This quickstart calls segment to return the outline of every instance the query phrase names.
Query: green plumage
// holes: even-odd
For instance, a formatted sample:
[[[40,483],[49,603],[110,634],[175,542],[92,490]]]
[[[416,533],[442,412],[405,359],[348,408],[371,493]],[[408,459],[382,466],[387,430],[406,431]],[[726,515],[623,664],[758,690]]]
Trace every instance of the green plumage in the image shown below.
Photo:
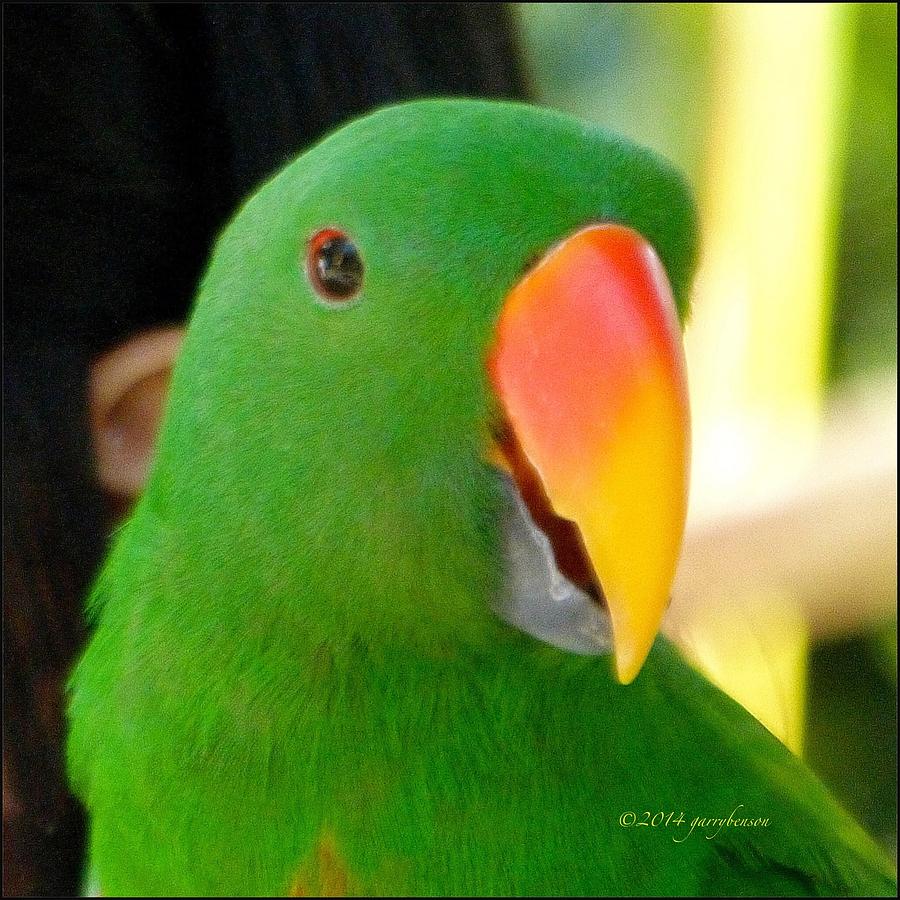
[[[173,383],[158,455],[146,493],[118,537],[90,601],[97,630],[72,680],[70,766],[74,785],[92,813],[91,855],[104,893],[661,894],[892,893],[894,876],[879,852],[796,760],[750,716],[691,671],[662,639],[634,684],[619,686],[605,657],[573,657],[509,628],[490,611],[501,574],[498,476],[482,459],[483,439],[493,408],[483,363],[503,298],[533,257],[589,221],[618,221],[641,232],[661,254],[682,311],[695,255],[693,208],[682,182],[663,162],[639,148],[555,113],[517,105],[466,101],[425,101],[387,109],[345,127],[289,166],[245,205],[220,240],[200,293]],[[339,310],[317,302],[302,269],[306,240],[325,226],[339,226],[354,238],[366,266],[359,300]],[[688,830],[694,817],[725,818],[743,803],[736,816],[768,819],[767,826]],[[684,824],[622,827],[621,814],[646,812],[683,813]]]

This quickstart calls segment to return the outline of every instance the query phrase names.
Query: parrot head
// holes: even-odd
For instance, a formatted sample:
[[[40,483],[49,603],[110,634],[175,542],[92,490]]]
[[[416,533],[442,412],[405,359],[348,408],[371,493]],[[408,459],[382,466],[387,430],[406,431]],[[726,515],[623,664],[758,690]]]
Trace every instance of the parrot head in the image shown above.
[[[203,559],[210,582],[236,583],[246,626],[321,636],[437,646],[493,640],[499,618],[580,652],[612,652],[620,681],[635,678],[655,638],[673,581],[686,511],[690,420],[679,325],[695,255],[695,214],[687,189],[669,166],[642,148],[554,112],[512,103],[444,100],[413,102],[381,110],[344,127],[286,167],[244,205],[220,238],[200,291],[172,387],[158,454],[143,503],[181,536],[193,559]]]

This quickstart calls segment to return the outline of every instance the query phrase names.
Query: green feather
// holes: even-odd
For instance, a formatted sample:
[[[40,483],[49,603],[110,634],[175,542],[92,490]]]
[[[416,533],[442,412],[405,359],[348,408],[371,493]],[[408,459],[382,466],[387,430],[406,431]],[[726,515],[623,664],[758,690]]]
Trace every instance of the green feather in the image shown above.
[[[483,359],[503,298],[534,256],[590,221],[618,221],[637,229],[658,249],[683,314],[697,246],[693,207],[682,181],[663,161],[613,136],[552,112],[519,105],[470,101],[422,101],[382,110],[340,130],[278,174],[247,203],[222,235],[204,279],[173,380],[158,453],[145,494],[119,534],[89,602],[96,631],[72,679],[69,760],[73,783],[92,814],[91,853],[104,894],[275,894],[279,893],[488,894],[892,893],[893,873],[878,851],[797,761],[751,717],[694,673],[662,639],[633,686],[618,685],[606,657],[573,657],[510,629],[490,612],[501,574],[498,479],[480,456],[491,408]],[[358,301],[339,310],[317,303],[302,270],[305,242],[317,229],[337,225],[354,237],[365,263],[365,285]],[[768,819],[766,826],[687,831],[693,818],[725,817],[742,804],[738,814]],[[684,814],[682,825],[622,827],[620,815],[643,812]]]

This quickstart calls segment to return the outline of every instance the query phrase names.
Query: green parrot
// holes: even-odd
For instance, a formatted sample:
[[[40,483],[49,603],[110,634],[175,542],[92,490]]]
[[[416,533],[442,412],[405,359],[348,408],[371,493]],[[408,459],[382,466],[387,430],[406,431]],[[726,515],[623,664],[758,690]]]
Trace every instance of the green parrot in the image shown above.
[[[658,631],[674,575],[687,505],[689,417],[680,327],[696,253],[695,214],[687,188],[668,165],[640,147],[557,113],[516,103],[427,99],[383,109],[345,126],[287,166],[243,206],[219,240],[191,316],[146,492],[117,536],[89,601],[94,634],[71,679],[69,759],[72,782],[91,814],[90,858],[103,895],[592,895],[893,894],[894,868],[808,771],[753,718],[689,667]]]

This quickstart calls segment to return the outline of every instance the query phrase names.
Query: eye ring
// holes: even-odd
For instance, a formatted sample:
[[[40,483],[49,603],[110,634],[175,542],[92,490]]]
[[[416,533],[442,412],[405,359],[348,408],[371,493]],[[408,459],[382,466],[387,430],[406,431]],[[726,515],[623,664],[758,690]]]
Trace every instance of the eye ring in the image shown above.
[[[318,297],[330,306],[344,305],[358,296],[362,288],[364,272],[363,262],[356,244],[344,230],[334,227],[326,227],[315,232],[306,243],[305,268],[307,278]]]

